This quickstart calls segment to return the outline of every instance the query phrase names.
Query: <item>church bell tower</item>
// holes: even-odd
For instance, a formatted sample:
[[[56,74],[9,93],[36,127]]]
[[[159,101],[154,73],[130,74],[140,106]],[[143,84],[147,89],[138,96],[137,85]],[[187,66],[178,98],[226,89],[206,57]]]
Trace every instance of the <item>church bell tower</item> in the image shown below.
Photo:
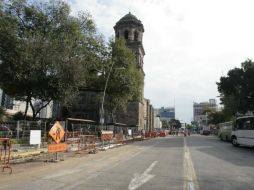
[[[143,46],[142,41],[144,30],[144,28],[142,22],[129,12],[116,23],[114,27],[115,33],[115,37],[116,39],[121,37],[125,39],[127,47],[132,50],[136,57],[137,61],[137,68],[140,72],[140,73],[144,78],[145,74],[143,68],[144,63],[143,60],[145,53]],[[137,127],[138,130],[141,130],[145,128],[144,107],[144,89],[142,89],[142,90],[139,101],[135,102],[129,102],[128,105],[127,109],[127,113],[118,113],[117,118],[118,122],[120,122],[129,125],[127,126],[132,126]]]
[[[121,37],[125,39],[127,47],[128,47],[135,53],[138,63],[137,67],[144,75],[143,66],[143,60],[145,53],[143,46],[142,41],[144,30],[144,28],[142,22],[129,12],[128,14],[127,14],[118,21],[114,27],[115,33],[115,37],[117,38]]]

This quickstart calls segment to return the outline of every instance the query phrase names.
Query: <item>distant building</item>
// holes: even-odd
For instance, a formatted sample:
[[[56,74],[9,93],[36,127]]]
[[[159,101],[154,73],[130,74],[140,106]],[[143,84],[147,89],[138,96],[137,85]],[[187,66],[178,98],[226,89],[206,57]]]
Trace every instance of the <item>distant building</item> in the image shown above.
[[[173,107],[163,107],[159,109],[157,109],[158,115],[159,116],[161,121],[170,121],[171,119],[175,119],[175,108]]]
[[[44,119],[52,118],[53,106],[53,101],[51,101],[47,106],[40,110],[39,115],[37,117]],[[36,102],[35,100],[34,106],[35,104],[35,109],[37,109],[42,106],[46,105],[46,102],[43,102],[39,100],[37,100]],[[37,106],[39,107],[36,107]]]
[[[0,106],[5,108],[6,109],[12,109],[13,107],[13,103],[14,99],[9,96],[0,89]]]
[[[162,123],[160,119],[160,117],[156,116],[154,122],[154,128],[157,129],[163,128],[162,127]]]
[[[70,108],[68,108],[69,113],[67,113],[68,116],[76,118],[92,120],[98,122],[96,123],[100,123],[100,114],[101,104],[98,100],[98,96],[102,93],[100,91],[90,90],[81,90],[80,93],[80,95],[76,98],[74,103],[73,104]],[[111,121],[106,117],[104,122],[107,123],[111,123],[115,121]]]
[[[5,93],[4,93],[2,89],[0,89],[0,106],[6,109],[6,113],[11,116],[14,115],[19,112],[25,113],[26,106],[26,102],[17,100],[14,99],[16,98],[12,98]],[[53,103],[50,104],[41,110],[38,116],[40,118],[51,118],[52,116],[52,107]],[[27,111],[27,115],[30,116],[32,116],[33,115],[31,107],[29,106]],[[35,101],[33,103],[35,104],[42,101]],[[36,108],[36,106],[34,107]]]
[[[146,99],[144,99],[144,130],[148,131],[152,131],[155,127],[155,118],[154,109],[152,105],[150,104],[150,100]]]
[[[210,99],[209,102],[204,102],[198,103],[194,102],[193,107],[193,114],[194,122],[198,123],[200,125],[206,125],[207,121],[207,116],[205,112],[208,109],[217,111],[218,109],[218,105],[216,104],[216,100],[214,99]]]

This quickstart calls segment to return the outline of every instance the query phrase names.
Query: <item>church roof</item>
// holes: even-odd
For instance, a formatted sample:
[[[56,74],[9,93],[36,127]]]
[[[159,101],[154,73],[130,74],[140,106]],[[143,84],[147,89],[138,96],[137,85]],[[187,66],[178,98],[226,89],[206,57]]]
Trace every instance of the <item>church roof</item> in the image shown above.
[[[127,14],[118,21],[119,22],[132,21],[137,22],[141,22],[137,19],[138,18],[130,13],[132,12],[130,12]]]
[[[137,19],[138,18],[129,12],[128,14],[127,14],[119,20],[116,24],[116,26],[124,25],[129,24],[134,24],[139,26],[142,27],[142,28],[144,31],[143,26],[143,25],[141,21]]]

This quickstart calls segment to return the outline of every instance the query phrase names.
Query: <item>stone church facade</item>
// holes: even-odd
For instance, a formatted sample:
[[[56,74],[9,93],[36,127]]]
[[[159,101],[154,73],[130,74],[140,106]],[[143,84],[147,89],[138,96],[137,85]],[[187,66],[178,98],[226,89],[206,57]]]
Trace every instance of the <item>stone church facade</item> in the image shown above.
[[[117,22],[114,27],[115,33],[115,38],[123,37],[126,41],[127,47],[131,49],[134,53],[137,59],[137,68],[142,76],[146,76],[145,75],[143,68],[144,63],[143,60],[145,53],[142,42],[144,30],[143,23],[130,13],[128,13]],[[68,108],[68,115],[69,117],[86,119],[96,121],[99,125],[100,121],[100,103],[96,100],[98,95],[103,93],[99,91],[95,91],[90,89],[91,90],[81,90],[79,96],[76,100],[72,107]],[[138,102],[129,102],[127,107],[127,111],[125,114],[124,112],[118,113],[115,117],[115,123],[123,123],[129,126],[135,127],[139,129],[146,129],[147,124],[146,107],[147,102],[144,98],[144,90],[143,88]],[[105,125],[108,121],[109,122],[106,115]]]

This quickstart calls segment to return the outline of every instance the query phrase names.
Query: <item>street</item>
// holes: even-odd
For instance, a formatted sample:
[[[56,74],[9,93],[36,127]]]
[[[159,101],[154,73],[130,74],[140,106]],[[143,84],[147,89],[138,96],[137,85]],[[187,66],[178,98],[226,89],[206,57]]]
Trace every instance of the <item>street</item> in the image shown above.
[[[32,167],[30,164],[15,165],[13,174],[1,173],[1,184],[0,189],[62,189],[73,189],[77,190],[81,189],[92,190],[120,190],[124,189],[128,190],[143,189],[149,190],[162,189],[176,190],[180,189],[189,190],[247,190],[254,189],[254,164],[253,159],[254,153],[254,149],[243,147],[235,148],[229,143],[220,141],[217,137],[193,135],[189,137],[177,136],[172,136],[136,142],[131,144],[94,154],[73,158],[69,158],[62,162],[38,164]]]

